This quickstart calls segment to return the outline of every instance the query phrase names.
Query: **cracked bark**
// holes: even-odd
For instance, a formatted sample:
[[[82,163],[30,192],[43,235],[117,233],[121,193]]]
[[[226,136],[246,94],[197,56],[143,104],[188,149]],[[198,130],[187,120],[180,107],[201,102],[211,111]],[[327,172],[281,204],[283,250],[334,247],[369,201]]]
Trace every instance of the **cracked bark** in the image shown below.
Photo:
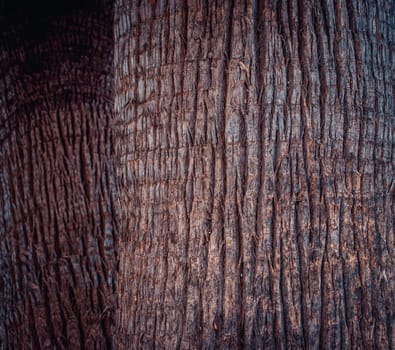
[[[2,18],[0,77],[1,102],[0,153],[0,348],[5,349],[75,349],[111,348],[112,340],[112,321],[111,312],[115,306],[114,266],[116,258],[114,250],[114,198],[115,180],[112,156],[113,80],[112,6],[93,8],[57,8],[35,8],[42,3],[37,2],[30,13],[24,9],[6,9],[8,16]]]
[[[394,5],[392,1],[320,0],[137,1],[117,0],[113,4],[95,0],[83,6],[74,1],[58,10],[48,2],[49,10],[38,24],[33,21],[38,12],[31,5],[24,19],[12,22],[1,16],[0,87],[0,272],[0,345],[5,348],[212,349],[216,348],[395,349],[394,192]]]
[[[120,270],[117,287],[120,299],[115,340],[118,348],[308,348],[394,348],[394,199],[389,190],[394,175],[394,84],[391,74],[393,70],[394,6],[390,1],[245,1],[187,1],[140,2],[118,0],[115,11],[115,112],[118,120],[117,175],[122,181],[119,195],[123,216],[119,250]]]

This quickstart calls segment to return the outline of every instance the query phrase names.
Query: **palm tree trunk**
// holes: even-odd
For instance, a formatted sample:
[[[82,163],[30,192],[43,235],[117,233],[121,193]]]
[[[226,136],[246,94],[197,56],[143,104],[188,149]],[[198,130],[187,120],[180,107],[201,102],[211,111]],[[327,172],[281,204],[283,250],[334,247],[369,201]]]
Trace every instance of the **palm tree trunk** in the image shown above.
[[[117,178],[120,185],[119,197],[122,214],[119,250],[120,270],[117,286],[119,297],[115,342],[118,349],[141,348],[258,348],[328,348],[395,348],[394,203],[394,29],[394,5],[392,1],[259,1],[138,1],[117,0],[115,11],[115,114],[117,121]]]
[[[94,0],[81,4],[74,0],[58,8],[47,1],[45,9],[29,6],[24,12],[0,5],[0,246],[0,347],[6,349],[105,349],[181,349],[364,348],[395,349],[394,206],[395,202],[394,115],[394,30],[395,6],[392,0],[363,1],[349,0],[216,1],[114,1]]]
[[[0,143],[0,342],[1,349],[99,349],[110,348],[112,342],[111,313],[115,306],[114,289],[115,243],[114,210],[115,180],[112,156],[113,78],[113,11],[111,6],[56,12],[59,4],[52,9],[44,8],[32,13],[21,10],[21,18],[13,19],[11,13],[1,22],[2,28],[0,68],[1,110]]]

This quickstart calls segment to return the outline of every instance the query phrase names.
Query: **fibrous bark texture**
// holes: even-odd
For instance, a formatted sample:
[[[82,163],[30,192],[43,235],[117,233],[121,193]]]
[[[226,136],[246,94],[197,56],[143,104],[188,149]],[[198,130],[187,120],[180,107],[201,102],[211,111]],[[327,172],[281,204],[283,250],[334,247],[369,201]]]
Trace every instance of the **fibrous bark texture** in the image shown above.
[[[0,349],[395,349],[395,116],[395,3],[391,0],[186,0],[100,0],[55,2],[15,0],[21,7],[10,1],[0,2]]]
[[[115,116],[117,120],[117,176],[122,217],[120,227],[117,327],[114,341],[118,349],[158,348],[169,349],[303,348],[310,349],[386,349],[395,348],[394,201],[394,1],[319,0],[240,1],[141,1],[117,0],[115,11]]]
[[[0,321],[0,349],[102,349],[111,347],[111,312],[114,306],[114,271],[115,263],[113,219],[115,215],[113,203],[115,183],[112,155],[113,77],[113,11],[111,6],[84,8],[57,7],[62,3],[39,9],[40,0],[28,9],[6,8],[1,20],[0,83]]]

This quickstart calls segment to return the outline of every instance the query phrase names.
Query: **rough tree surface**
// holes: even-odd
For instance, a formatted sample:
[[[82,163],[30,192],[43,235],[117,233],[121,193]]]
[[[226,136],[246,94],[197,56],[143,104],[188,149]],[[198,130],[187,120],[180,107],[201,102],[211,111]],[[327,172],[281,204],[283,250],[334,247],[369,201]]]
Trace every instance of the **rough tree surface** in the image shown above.
[[[123,228],[119,246],[120,269],[117,286],[119,301],[115,342],[118,348],[164,348],[169,349],[230,348],[395,349],[394,192],[395,162],[394,72],[394,1],[284,1],[139,1],[117,0],[115,10],[115,113],[122,126],[117,151],[121,161],[117,167]]]
[[[180,0],[93,0],[82,6],[75,0],[59,9],[45,1],[45,17],[26,0],[21,0],[28,8],[27,15],[6,6],[0,18],[0,349],[21,349],[395,349],[395,3],[391,0],[220,0],[216,1]]]
[[[103,349],[112,345],[111,312],[114,305],[114,273],[115,263],[113,217],[114,178],[111,143],[113,112],[113,11],[111,5],[101,8],[57,7],[64,4],[46,4],[38,1],[39,9],[32,3],[29,8],[6,8],[7,18],[1,22],[0,85],[0,349]]]

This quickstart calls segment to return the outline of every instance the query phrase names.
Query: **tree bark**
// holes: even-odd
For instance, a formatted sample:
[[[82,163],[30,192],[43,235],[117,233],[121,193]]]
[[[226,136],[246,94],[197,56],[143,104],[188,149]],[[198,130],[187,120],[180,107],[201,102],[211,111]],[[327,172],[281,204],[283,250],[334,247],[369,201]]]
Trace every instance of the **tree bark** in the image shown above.
[[[113,10],[111,5],[87,8],[72,8],[63,3],[35,9],[43,3],[37,2],[30,12],[9,7],[2,21],[0,70],[1,109],[0,146],[0,344],[0,349],[99,349],[110,348],[112,343],[111,314],[115,301],[114,294],[115,244],[114,207],[115,184],[112,140],[113,96]]]
[[[24,10],[0,4],[0,250],[0,347],[6,349],[156,349],[339,349],[395,349],[395,220],[395,137],[394,78],[395,6],[392,0],[288,0],[164,1],[103,0],[60,2],[60,8],[46,0],[37,8],[24,1]]]
[[[394,5],[392,1],[292,1],[138,1],[117,0],[115,11],[115,114],[118,121],[117,138],[119,198],[122,215],[119,250],[120,270],[117,286],[119,302],[115,340],[117,348],[211,349],[222,348],[390,349],[395,347],[394,212]]]

